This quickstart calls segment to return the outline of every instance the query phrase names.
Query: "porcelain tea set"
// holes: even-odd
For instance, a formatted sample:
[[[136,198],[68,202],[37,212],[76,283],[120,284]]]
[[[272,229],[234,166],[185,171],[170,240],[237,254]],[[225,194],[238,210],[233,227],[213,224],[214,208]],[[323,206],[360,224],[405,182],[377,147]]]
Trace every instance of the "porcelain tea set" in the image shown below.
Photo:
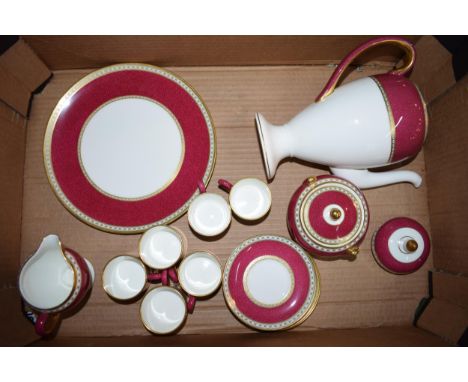
[[[422,180],[416,172],[402,170],[368,171],[375,168],[402,162],[420,152],[427,134],[428,118],[425,104],[418,89],[407,77],[416,62],[413,44],[401,37],[377,37],[361,45],[344,58],[314,102],[283,126],[272,125],[259,113],[255,120],[267,178],[271,181],[281,160],[292,157],[330,167],[332,175],[309,176],[293,193],[287,211],[286,222],[292,240],[276,235],[250,237],[233,250],[223,267],[214,254],[204,251],[187,252],[187,240],[182,232],[169,224],[188,211],[188,225],[200,239],[220,240],[230,225],[233,213],[243,223],[257,223],[266,218],[272,204],[272,194],[267,184],[257,178],[244,178],[233,184],[223,178],[218,180],[218,187],[228,193],[228,201],[220,194],[206,190],[216,159],[215,131],[208,110],[196,91],[174,73],[146,64],[119,64],[98,70],[88,75],[71,88],[58,103],[49,120],[44,141],[44,160],[49,181],[58,198],[71,213],[93,227],[114,233],[142,233],[138,247],[139,256],[119,255],[109,260],[102,273],[102,288],[114,302],[133,302],[141,298],[140,315],[143,326],[153,334],[170,334],[181,329],[189,314],[194,312],[196,299],[212,296],[222,284],[226,304],[237,319],[253,329],[271,331],[293,328],[305,321],[317,306],[320,290],[320,279],[315,259],[355,259],[368,230],[370,211],[362,190],[407,181],[419,188]],[[90,262],[62,244],[55,234],[44,238],[38,249],[22,266],[19,277],[19,286],[26,315],[33,321],[38,335],[45,336],[55,331],[61,320],[84,304],[95,280],[93,267]],[[381,224],[372,237],[372,252],[377,263],[389,273],[406,274],[417,271],[429,257],[430,237],[421,224],[407,217],[397,217]],[[363,78],[338,87],[344,72],[357,56],[370,48],[384,44],[396,45],[405,52],[404,66],[389,73]]]

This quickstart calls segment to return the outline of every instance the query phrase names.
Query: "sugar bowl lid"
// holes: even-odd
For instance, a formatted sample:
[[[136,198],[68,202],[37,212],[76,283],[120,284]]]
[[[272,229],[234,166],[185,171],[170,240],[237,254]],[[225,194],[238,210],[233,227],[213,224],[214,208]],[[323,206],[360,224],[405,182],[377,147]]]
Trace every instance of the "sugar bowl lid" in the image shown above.
[[[392,273],[401,274],[406,274],[414,272],[423,266],[429,255],[430,249],[430,239],[428,234],[424,227],[415,220],[405,217],[398,217],[390,220],[383,224],[375,233],[372,240],[372,251],[375,259],[384,269]]]
[[[357,255],[357,246],[363,239],[367,231],[369,219],[368,206],[363,194],[355,185],[338,177],[326,175],[308,178],[304,184],[304,188],[298,197],[294,207],[294,215],[295,225],[302,240],[315,251],[327,254],[341,254],[346,251],[353,255]]]

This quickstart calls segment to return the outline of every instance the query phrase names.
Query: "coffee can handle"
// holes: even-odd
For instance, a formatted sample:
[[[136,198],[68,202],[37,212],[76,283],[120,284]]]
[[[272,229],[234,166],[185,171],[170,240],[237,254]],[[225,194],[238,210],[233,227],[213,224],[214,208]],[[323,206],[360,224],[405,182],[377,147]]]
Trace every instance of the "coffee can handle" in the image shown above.
[[[233,186],[233,184],[228,181],[224,179],[219,179],[218,182],[218,186],[223,190],[228,193],[230,192]]]
[[[196,297],[191,295],[188,295],[187,304],[187,309],[188,313],[192,314],[194,310],[196,302]]]
[[[390,74],[401,75],[406,75],[410,73],[414,65],[416,55],[414,46],[410,41],[398,36],[381,36],[369,40],[356,48],[347,55],[340,63],[335,70],[325,86],[314,101],[317,102],[321,102],[333,92],[345,71],[352,62],[360,55],[369,49],[383,45],[393,45],[402,49],[405,53],[404,63],[402,67],[393,70],[389,72]]]

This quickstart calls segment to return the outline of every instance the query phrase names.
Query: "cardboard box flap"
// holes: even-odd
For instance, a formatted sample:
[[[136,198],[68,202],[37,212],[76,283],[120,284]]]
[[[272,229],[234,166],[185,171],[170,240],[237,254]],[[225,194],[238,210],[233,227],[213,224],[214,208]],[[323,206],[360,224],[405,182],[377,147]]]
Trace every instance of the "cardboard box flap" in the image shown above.
[[[420,317],[417,323],[417,327],[427,330],[448,341],[454,344],[458,343],[467,329],[468,325],[468,310],[460,306],[438,298],[433,298]]]
[[[0,99],[24,116],[27,114],[31,95],[36,89],[50,77],[51,73],[47,67],[37,56],[33,51],[23,40],[19,40],[0,56],[0,82],[2,85],[0,88]]]
[[[143,62],[163,66],[217,66],[258,65],[285,65],[326,64],[340,61],[346,54],[364,41],[368,40],[371,36],[24,36],[25,40],[44,61],[51,70],[78,69],[100,67],[119,62]],[[376,49],[360,58],[359,63],[367,62],[372,59],[394,63],[403,54],[397,47],[386,46],[382,49]],[[414,36],[406,36],[414,42],[418,39]]]
[[[429,208],[431,224],[432,247],[435,269],[443,270],[456,274],[468,274],[468,256],[466,256],[466,227],[468,227],[468,214],[466,210],[466,198],[468,194],[468,163],[466,157],[466,152],[468,141],[468,130],[466,124],[468,120],[468,76],[465,77],[430,105],[430,115],[429,132],[425,148]]]
[[[16,282],[17,273],[20,261],[21,231],[22,211],[23,179],[23,174],[25,154],[25,138],[26,132],[25,119],[16,112],[6,105],[0,102],[0,182],[2,189],[2,196],[0,200],[0,279],[2,283],[0,287],[8,286]]]
[[[457,305],[465,309],[468,309],[468,276],[450,274],[445,272],[433,272],[432,277],[432,293],[435,298],[444,300],[452,304]]]
[[[455,77],[452,65],[452,55],[437,39],[431,36],[423,36],[416,42],[416,53],[417,51],[416,63],[411,78],[419,87],[427,103],[432,101],[438,96],[455,84]]]
[[[0,310],[0,346],[15,346],[26,345],[37,339],[33,325],[23,316],[21,305],[21,300],[18,289],[14,287],[4,289],[0,289],[0,304],[2,308]]]

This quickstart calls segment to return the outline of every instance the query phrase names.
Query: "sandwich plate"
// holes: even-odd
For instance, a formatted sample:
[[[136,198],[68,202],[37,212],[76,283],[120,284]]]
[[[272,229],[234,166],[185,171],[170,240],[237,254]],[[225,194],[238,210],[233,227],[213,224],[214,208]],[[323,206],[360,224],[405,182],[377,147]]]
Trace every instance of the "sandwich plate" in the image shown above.
[[[286,238],[279,236],[265,235],[251,238],[244,242],[232,252],[226,264],[223,275],[223,290],[227,304],[235,316],[243,323],[257,330],[272,331],[288,329],[301,324],[313,311],[318,301],[319,293],[319,274],[314,262],[299,245]]]
[[[71,213],[86,223],[101,230],[119,233],[139,233],[155,225],[166,224],[181,216],[198,193],[197,182],[208,183],[214,167],[216,155],[216,144],[215,131],[208,111],[197,93],[179,77],[161,68],[143,64],[118,64],[95,71],[80,80],[61,98],[51,115],[44,138],[44,162],[49,181],[58,198]]]

